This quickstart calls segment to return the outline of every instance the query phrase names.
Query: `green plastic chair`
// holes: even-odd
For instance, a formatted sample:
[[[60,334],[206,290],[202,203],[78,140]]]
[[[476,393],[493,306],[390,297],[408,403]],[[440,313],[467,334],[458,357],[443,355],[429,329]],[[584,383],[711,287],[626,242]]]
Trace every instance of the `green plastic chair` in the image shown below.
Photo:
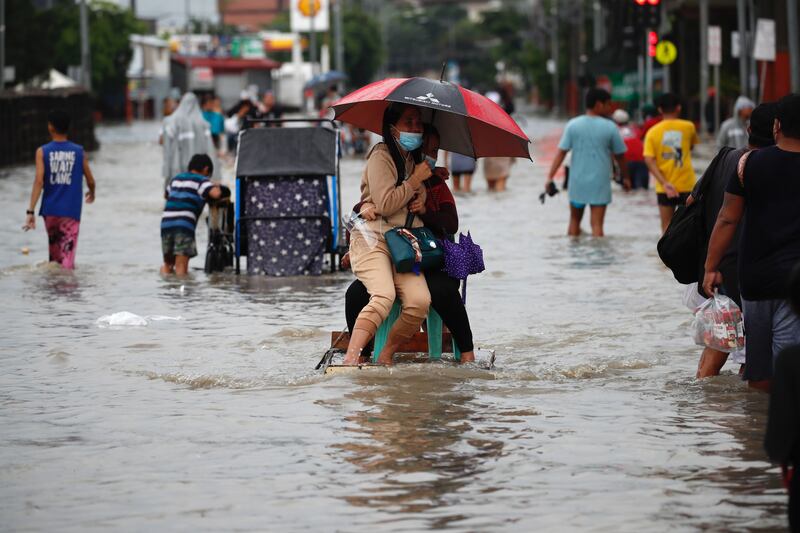
[[[427,317],[428,349],[429,361],[436,361],[440,360],[442,355],[442,339],[443,323],[439,314],[431,307]],[[389,332],[401,313],[401,306],[396,299],[387,318],[378,329],[375,336],[372,360],[373,363],[377,362],[378,357],[387,341]],[[452,344],[455,361],[460,361],[461,356],[461,352],[454,338]]]

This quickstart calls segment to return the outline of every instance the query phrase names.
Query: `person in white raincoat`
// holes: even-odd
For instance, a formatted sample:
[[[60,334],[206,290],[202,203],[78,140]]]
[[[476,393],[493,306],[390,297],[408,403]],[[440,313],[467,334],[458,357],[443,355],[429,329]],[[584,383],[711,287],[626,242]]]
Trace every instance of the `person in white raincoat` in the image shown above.
[[[196,154],[208,154],[214,164],[214,171],[213,180],[218,181],[220,176],[209,124],[203,117],[196,95],[188,91],[181,99],[177,109],[163,121],[163,156],[162,175],[164,179],[164,190],[174,175],[187,171],[189,160]]]

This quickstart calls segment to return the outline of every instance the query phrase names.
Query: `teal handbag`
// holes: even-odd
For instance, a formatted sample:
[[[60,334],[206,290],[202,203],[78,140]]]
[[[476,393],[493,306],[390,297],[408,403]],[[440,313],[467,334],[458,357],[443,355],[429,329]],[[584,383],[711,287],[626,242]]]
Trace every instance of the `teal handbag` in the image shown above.
[[[396,227],[386,232],[384,236],[394,264],[398,273],[406,273],[413,272],[418,274],[422,271],[441,269],[444,264],[444,252],[433,232],[426,227],[411,228],[414,216],[410,212],[404,227]]]

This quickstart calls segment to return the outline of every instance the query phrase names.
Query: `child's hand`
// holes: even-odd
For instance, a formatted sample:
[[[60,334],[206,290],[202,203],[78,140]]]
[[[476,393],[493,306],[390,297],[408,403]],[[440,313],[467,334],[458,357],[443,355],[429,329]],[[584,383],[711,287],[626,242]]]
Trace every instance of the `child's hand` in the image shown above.
[[[90,191],[92,190],[86,192],[85,197],[86,203],[89,204],[93,203],[95,199],[95,195],[94,191]]]
[[[32,229],[35,229],[36,224],[35,223],[35,215],[29,214],[27,215],[26,216],[26,223],[22,227],[23,231],[28,231]]]

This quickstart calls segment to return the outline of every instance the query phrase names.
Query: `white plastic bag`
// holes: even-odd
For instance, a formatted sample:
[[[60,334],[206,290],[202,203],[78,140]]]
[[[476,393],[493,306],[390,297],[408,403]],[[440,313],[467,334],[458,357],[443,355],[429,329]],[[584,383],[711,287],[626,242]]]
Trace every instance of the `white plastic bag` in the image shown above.
[[[699,307],[703,305],[707,300],[703,295],[698,293],[698,283],[694,282],[686,286],[686,290],[683,299],[684,305],[693,313],[695,313]]]
[[[697,345],[707,347],[727,353],[743,349],[745,345],[743,320],[741,311],[735,302],[726,296],[715,293],[713,297],[704,302],[696,311],[692,326],[694,340]]]

